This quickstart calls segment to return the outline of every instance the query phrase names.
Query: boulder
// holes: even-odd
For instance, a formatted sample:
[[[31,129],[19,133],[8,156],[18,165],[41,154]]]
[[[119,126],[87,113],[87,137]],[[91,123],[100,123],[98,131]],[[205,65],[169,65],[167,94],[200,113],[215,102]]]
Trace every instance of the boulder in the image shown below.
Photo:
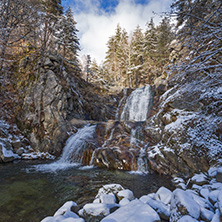
[[[0,162],[10,162],[14,160],[19,158],[19,156],[13,152],[13,148],[9,142],[5,139],[0,139]]]
[[[173,193],[171,201],[171,212],[170,221],[172,222],[176,222],[181,218],[186,215],[189,215],[195,219],[199,219],[200,215],[200,207],[197,203],[193,198],[192,194],[188,192],[177,188],[177,189],[173,191]]]
[[[130,202],[130,203],[120,208],[113,213],[101,220],[101,222],[107,222],[116,221],[121,222],[130,221],[149,222],[155,222],[160,221],[160,219],[157,213],[148,205],[137,199]]]

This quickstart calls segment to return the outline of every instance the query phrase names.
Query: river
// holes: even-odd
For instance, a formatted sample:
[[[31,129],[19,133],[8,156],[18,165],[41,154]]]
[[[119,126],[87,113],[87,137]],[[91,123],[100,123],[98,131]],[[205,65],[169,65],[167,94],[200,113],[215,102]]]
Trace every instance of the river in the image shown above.
[[[82,205],[86,203],[92,202],[99,189],[103,185],[111,183],[119,183],[125,188],[127,188],[133,191],[135,196],[138,197],[152,192],[156,192],[159,187],[164,186],[173,189],[170,178],[154,174],[140,175],[122,171],[115,171],[104,169],[74,167],[53,172],[36,171],[36,165],[41,165],[44,161],[16,161],[18,162],[4,164],[0,164],[0,222],[16,222],[20,221],[27,222],[38,222],[45,217],[51,215],[64,203],[69,200],[74,200],[77,204]]]

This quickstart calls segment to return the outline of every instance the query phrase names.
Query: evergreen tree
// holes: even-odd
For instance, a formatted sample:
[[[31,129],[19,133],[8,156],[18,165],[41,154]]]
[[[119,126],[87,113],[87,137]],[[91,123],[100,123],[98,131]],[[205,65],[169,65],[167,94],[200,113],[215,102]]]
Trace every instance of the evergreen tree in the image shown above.
[[[144,59],[143,70],[143,81],[150,84],[152,83],[156,72],[156,68],[157,52],[157,36],[156,29],[152,18],[149,23],[146,24],[147,27],[144,36],[144,51],[143,55]]]
[[[77,36],[78,29],[77,31],[76,27],[76,23],[73,17],[72,12],[70,6],[69,8],[64,16],[61,16],[61,18],[55,27],[55,32],[54,34],[56,38],[56,41],[58,45],[58,50],[60,51],[61,46],[62,48],[62,53],[63,57],[71,61],[76,61],[77,57],[77,51],[80,50],[79,45],[79,40]]]
[[[144,37],[142,31],[142,29],[138,25],[136,29],[133,33],[131,41],[131,47],[132,51],[131,60],[131,69],[133,73],[133,87],[138,87],[141,81],[141,77],[142,73],[141,74],[143,63],[144,57],[143,59],[144,43],[143,45]]]

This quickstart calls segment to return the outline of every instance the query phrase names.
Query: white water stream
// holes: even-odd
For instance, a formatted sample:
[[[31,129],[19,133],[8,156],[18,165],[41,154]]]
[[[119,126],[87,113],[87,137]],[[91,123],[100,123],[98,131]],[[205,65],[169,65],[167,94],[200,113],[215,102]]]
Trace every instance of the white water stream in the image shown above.
[[[137,88],[137,89],[133,91],[127,99],[122,113],[120,117],[121,122],[122,121],[126,121],[130,120],[135,121],[145,121],[147,117],[147,114],[151,105],[152,105],[152,90],[150,85],[148,85],[146,86],[141,88]]]
[[[70,167],[76,166],[80,166],[82,157],[82,152],[87,145],[88,141],[92,140],[95,131],[96,125],[87,125],[80,129],[73,135],[68,139],[65,146],[63,150],[62,156],[56,161],[50,164],[44,164],[36,166],[36,169],[42,171],[50,171],[48,172],[66,169]]]

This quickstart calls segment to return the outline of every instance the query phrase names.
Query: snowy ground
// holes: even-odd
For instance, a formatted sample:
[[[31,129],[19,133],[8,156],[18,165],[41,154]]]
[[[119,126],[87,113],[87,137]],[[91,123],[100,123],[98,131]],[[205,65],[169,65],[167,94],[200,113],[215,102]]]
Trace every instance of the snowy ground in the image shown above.
[[[195,175],[186,182],[181,178],[174,178],[173,181],[177,187],[173,192],[164,187],[160,187],[157,192],[145,195],[138,199],[134,197],[133,192],[127,189],[124,189],[120,184],[114,184],[104,185],[98,192],[93,203],[85,204],[81,210],[74,201],[67,201],[62,207],[58,209],[54,215],[45,218],[40,222],[82,222],[87,221],[116,222],[155,222],[165,220],[163,221],[178,222],[194,222],[199,221],[214,222],[218,222],[222,221],[222,167],[213,167],[205,174],[201,173]]]

